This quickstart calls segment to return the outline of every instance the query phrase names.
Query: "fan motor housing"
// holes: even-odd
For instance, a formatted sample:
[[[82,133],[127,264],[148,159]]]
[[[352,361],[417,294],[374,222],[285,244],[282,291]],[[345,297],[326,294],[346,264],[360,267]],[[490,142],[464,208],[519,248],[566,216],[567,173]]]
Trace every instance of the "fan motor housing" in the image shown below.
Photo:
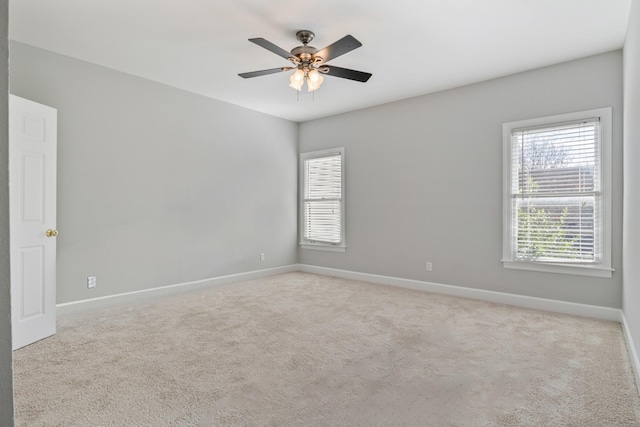
[[[317,51],[318,50],[314,47],[304,45],[306,46],[300,46],[295,48],[291,50],[291,54],[299,58],[304,61],[305,60],[309,60]]]

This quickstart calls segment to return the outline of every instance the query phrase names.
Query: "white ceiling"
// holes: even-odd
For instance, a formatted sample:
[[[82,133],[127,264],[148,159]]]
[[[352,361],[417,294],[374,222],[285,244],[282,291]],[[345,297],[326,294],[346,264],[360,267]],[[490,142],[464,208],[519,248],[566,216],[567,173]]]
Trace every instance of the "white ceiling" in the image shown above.
[[[621,48],[624,41],[631,0],[228,0],[10,0],[10,39],[28,44],[272,115],[299,122],[420,95]],[[250,42],[249,38],[262,37],[287,50],[299,45],[294,33],[302,29],[312,30],[317,35],[311,45],[322,48],[350,33],[364,45],[334,60],[329,64],[373,73],[373,77],[366,84],[327,76],[322,87],[312,95],[302,91],[298,101],[295,90],[288,87],[288,72],[244,80],[237,73],[290,65],[286,60]]]

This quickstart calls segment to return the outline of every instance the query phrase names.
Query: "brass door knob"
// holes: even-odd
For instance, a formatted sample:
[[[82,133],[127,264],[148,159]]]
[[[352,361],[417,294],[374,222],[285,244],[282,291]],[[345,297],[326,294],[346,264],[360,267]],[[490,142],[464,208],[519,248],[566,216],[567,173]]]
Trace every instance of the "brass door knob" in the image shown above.
[[[56,230],[48,229],[46,232],[46,236],[49,237],[56,237],[58,235],[58,231]]]

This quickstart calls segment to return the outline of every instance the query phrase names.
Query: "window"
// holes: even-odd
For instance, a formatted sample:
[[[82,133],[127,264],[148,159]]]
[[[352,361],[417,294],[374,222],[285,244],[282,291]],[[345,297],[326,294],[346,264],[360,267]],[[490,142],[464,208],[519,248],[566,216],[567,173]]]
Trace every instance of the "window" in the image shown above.
[[[334,149],[305,153],[301,154],[300,172],[301,204],[300,208],[301,216],[301,239],[300,243],[303,248],[319,249],[341,251],[345,251],[344,230],[344,147]]]
[[[503,124],[504,201],[503,206],[503,262],[505,268],[511,268],[603,277],[611,277],[611,158],[611,108],[600,109]]]

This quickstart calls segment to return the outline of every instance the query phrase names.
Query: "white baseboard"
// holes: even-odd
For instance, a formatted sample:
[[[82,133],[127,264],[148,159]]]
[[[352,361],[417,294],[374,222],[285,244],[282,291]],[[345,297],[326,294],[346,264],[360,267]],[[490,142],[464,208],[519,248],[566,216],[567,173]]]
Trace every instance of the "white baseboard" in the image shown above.
[[[553,312],[614,321],[620,321],[622,310],[613,308],[596,306],[513,294],[441,284],[429,282],[385,276],[300,264],[299,267],[300,271],[355,280],[437,293],[516,306]]]
[[[635,378],[635,382],[640,394],[640,360],[634,344],[626,318],[623,311],[621,313],[621,317],[620,321],[622,326],[623,332],[626,342],[633,371]]]
[[[56,307],[56,315],[61,316],[121,305],[127,303],[172,295],[208,288],[215,287],[282,274],[291,272],[300,271],[297,264],[247,272],[222,276],[184,283],[143,290],[124,293],[59,304]]]
[[[126,303],[145,300],[213,287],[221,286],[291,272],[300,271],[373,283],[431,292],[486,301],[511,305],[521,307],[621,322],[622,316],[622,310],[618,309],[512,294],[406,279],[301,264],[292,265],[229,275],[149,289],[60,304],[56,306],[58,316],[115,306]]]

